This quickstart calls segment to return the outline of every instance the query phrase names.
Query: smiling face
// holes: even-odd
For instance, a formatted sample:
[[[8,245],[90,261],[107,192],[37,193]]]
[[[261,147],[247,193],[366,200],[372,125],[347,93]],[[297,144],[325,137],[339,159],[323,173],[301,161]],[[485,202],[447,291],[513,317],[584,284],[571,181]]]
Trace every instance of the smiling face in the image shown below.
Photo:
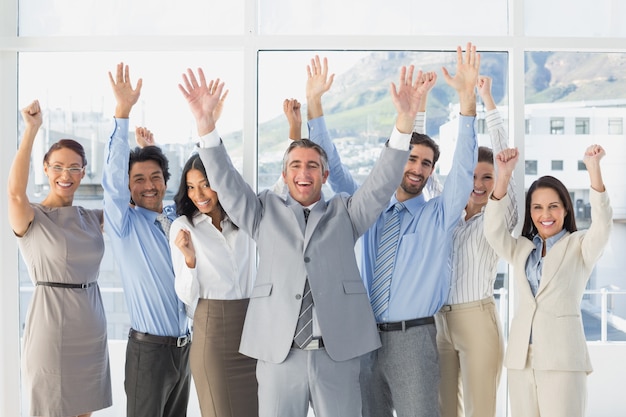
[[[192,169],[186,174],[187,194],[188,197],[200,212],[214,217],[219,212],[218,197],[216,192],[211,189],[207,180],[199,169]]]
[[[434,152],[429,146],[417,144],[413,146],[408,160],[406,164],[401,184],[397,191],[396,195],[397,199],[401,202],[421,194],[424,187],[428,179],[432,175],[434,168]]]
[[[291,197],[293,198],[303,206],[308,206],[320,200],[322,185],[326,182],[329,172],[324,172],[320,153],[314,148],[295,147],[289,152],[288,157],[283,175],[283,178],[288,187]]]
[[[135,162],[130,169],[129,178],[129,186],[132,199],[136,206],[160,213],[162,212],[163,204],[163,200],[166,190],[166,185],[161,167],[157,162],[148,159],[147,161]]]
[[[495,182],[494,177],[495,173],[493,164],[486,162],[478,162],[474,172],[474,186],[469,199],[468,205],[473,205],[477,207],[482,207],[487,204],[489,195],[493,190],[495,186]]]
[[[539,236],[544,240],[557,234],[564,228],[565,219],[567,212],[558,194],[554,189],[545,187],[538,188],[532,193],[530,204],[530,215],[533,223],[538,232]]]
[[[60,148],[50,153],[47,160],[44,164],[44,171],[48,178],[50,187],[50,193],[58,196],[63,200],[71,200],[81,181],[85,174],[84,169],[72,175],[68,168],[83,168],[83,160],[81,156],[69,148]],[[61,172],[56,172],[58,166],[63,169]]]

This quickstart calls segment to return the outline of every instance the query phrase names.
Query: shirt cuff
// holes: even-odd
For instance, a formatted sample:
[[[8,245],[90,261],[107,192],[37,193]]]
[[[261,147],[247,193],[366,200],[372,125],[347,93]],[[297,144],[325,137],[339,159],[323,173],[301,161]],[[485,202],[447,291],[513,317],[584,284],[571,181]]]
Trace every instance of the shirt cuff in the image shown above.
[[[217,131],[217,129],[214,129],[213,131],[205,135],[201,136],[198,145],[201,148],[209,148],[216,147],[220,145],[221,141],[220,137]]]
[[[388,142],[388,147],[392,148],[405,151],[409,149],[410,144],[410,140],[412,135],[411,133],[407,134],[402,133],[398,131],[396,127],[394,126],[392,133]]]

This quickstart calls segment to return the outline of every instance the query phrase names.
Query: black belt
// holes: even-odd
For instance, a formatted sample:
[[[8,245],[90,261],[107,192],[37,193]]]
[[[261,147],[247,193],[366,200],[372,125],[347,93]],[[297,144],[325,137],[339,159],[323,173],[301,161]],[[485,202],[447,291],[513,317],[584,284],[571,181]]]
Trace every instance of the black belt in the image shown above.
[[[164,336],[152,335],[147,333],[139,332],[131,328],[129,332],[129,338],[142,342],[157,344],[167,345],[179,347],[183,347],[191,342],[191,335],[188,334],[184,336],[178,337]]]
[[[38,286],[43,286],[63,288],[75,288],[86,289],[93,286],[97,284],[97,282],[96,281],[88,283],[82,284],[61,283],[57,282],[37,281],[36,284]]]
[[[392,331],[405,330],[409,328],[424,325],[431,324],[435,324],[434,316],[429,316],[431,317],[427,317],[410,320],[397,322],[383,323],[378,323],[377,326],[379,331]]]

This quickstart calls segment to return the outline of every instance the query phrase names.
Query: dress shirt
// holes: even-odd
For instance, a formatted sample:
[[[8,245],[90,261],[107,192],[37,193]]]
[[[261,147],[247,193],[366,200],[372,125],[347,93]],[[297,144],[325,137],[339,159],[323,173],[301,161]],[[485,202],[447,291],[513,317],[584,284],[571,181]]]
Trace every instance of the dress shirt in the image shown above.
[[[458,223],[473,185],[473,176],[477,155],[477,140],[474,125],[475,117],[459,115],[459,136],[454,156],[454,160],[441,195],[426,201],[423,193],[404,202],[406,209],[401,212],[401,228],[390,292],[389,308],[384,316],[376,318],[378,322],[393,322],[431,316],[437,312],[447,299],[450,284],[450,255],[452,248],[452,233]],[[368,292],[373,281],[378,239],[384,225],[386,209],[374,225],[364,234],[361,273]],[[357,186],[351,176],[340,175],[334,177],[340,179],[333,185],[335,192],[348,192]],[[335,157],[331,152],[328,157],[331,169],[338,164],[329,160]],[[398,201],[394,195],[387,209]],[[336,173],[331,170],[330,178]]]
[[[562,229],[559,233],[545,240],[545,255],[542,256],[544,240],[539,235],[535,235],[532,240],[534,247],[533,251],[530,253],[526,263],[525,269],[528,281],[533,295],[536,295],[539,287],[543,270],[543,259],[548,253],[551,248],[565,235],[567,231],[566,229]]]
[[[102,185],[104,190],[104,229],[110,240],[110,244],[121,276],[132,328],[138,331],[155,335],[179,337],[188,333],[188,324],[184,304],[177,298],[174,286],[174,275],[168,239],[156,222],[157,213],[140,207],[130,205],[129,176],[128,172],[130,152],[128,140],[128,119],[115,119],[115,129],[106,146]],[[174,206],[165,206],[164,211],[172,221],[176,218]]]
[[[188,314],[192,319],[198,299],[233,300],[249,298],[254,280],[255,268],[249,256],[254,253],[251,249],[253,243],[250,237],[240,230],[226,217],[221,223],[222,232],[218,230],[213,224],[210,216],[198,212],[194,216],[192,225],[186,216],[179,216],[172,225],[170,236],[170,245],[175,275],[175,287],[177,295],[189,307]],[[194,268],[187,267],[183,254],[175,244],[176,237],[181,229],[189,230],[196,255],[196,264]]]
[[[481,211],[466,221],[464,212],[453,234],[452,267],[451,286],[446,304],[453,304],[466,303],[481,300],[493,296],[494,290],[494,283],[497,273],[498,256],[487,241],[483,233],[484,217],[484,206]],[[508,139],[503,122],[497,109],[487,111],[486,119],[494,157],[508,146]],[[507,193],[510,197],[506,213],[507,231],[512,232],[518,221],[517,203],[514,178],[508,184]]]

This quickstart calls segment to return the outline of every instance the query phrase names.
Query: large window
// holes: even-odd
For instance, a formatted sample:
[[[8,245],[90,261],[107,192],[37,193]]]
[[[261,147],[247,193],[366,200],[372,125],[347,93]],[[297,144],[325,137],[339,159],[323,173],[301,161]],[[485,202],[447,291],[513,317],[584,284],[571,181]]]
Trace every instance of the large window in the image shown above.
[[[136,2],[0,0],[0,133],[6,142],[0,165],[6,174],[14,154],[21,125],[18,109],[37,97],[43,104],[46,120],[39,135],[37,152],[58,135],[75,137],[88,147],[89,168],[79,203],[92,208],[99,205],[102,147],[110,131],[113,102],[107,74],[120,60],[130,64],[133,79],[144,78],[142,98],[132,113],[131,127],[142,124],[153,130],[178,170],[195,140],[195,127],[176,85],[186,68],[204,67],[208,77],[221,77],[230,91],[218,128],[237,166],[250,183],[262,190],[279,178],[281,156],[287,143],[287,125],[282,112],[282,100],[290,96],[305,102],[306,65],[315,54],[328,57],[336,81],[323,100],[330,132],[343,158],[360,182],[365,178],[383,140],[390,134],[394,113],[389,97],[389,83],[397,79],[399,65],[414,63],[423,70],[437,70],[440,79],[428,102],[426,130],[443,146],[439,173],[445,181],[454,138],[455,97],[441,76],[441,65],[454,70],[454,47],[471,40],[483,51],[482,71],[497,80],[493,90],[511,137],[510,143],[520,148],[527,165],[520,163],[516,175],[520,196],[536,177],[552,173],[564,181],[572,193],[579,229],[588,227],[590,214],[587,171],[578,169],[583,150],[592,141],[606,147],[605,180],[614,211],[614,230],[608,247],[590,279],[582,310],[588,340],[624,341],[626,310],[625,258],[620,253],[626,241],[626,178],[623,174],[626,155],[623,121],[626,116],[623,69],[626,58],[626,7],[621,0],[574,0],[489,0],[477,5],[461,0],[424,5],[411,0],[400,0],[389,5],[368,0],[301,2],[274,0],[190,1],[183,4],[140,0]],[[0,415],[22,415],[28,415],[26,396],[19,392],[19,351],[21,327],[32,289],[7,222],[3,220],[0,257],[5,279],[0,280],[0,330],[6,339],[0,348]],[[112,257],[107,250],[100,275],[107,312],[112,356],[114,387],[114,407],[96,414],[102,417],[123,415],[123,342],[127,325],[125,306]],[[590,380],[589,413],[601,417],[626,408],[618,383],[604,383],[605,376],[626,373],[621,360],[610,362],[592,351],[595,372]],[[506,265],[499,270],[501,316],[506,330],[509,308],[501,301],[515,298],[509,291]],[[33,201],[43,196],[46,185],[36,162],[32,165],[30,191]],[[506,416],[506,402],[499,402],[498,417]],[[562,170],[556,171],[551,161],[562,161]],[[173,175],[168,188],[172,191],[179,176]],[[0,195],[6,196],[6,181],[0,183]],[[0,205],[0,215],[6,220],[6,204]],[[500,389],[506,393],[506,374]],[[487,135],[481,135],[482,144],[488,144]],[[189,415],[200,416],[196,408]]]

